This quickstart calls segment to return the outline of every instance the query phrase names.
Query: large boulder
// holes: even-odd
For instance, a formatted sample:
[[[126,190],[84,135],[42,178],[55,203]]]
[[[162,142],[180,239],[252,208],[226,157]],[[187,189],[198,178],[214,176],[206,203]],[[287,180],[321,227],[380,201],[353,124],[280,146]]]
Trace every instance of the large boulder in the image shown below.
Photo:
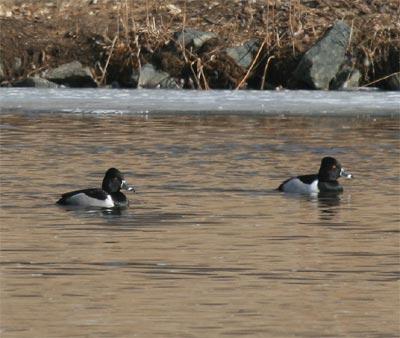
[[[313,89],[329,89],[330,82],[334,79],[345,59],[345,54],[349,43],[351,32],[351,28],[346,22],[339,22],[332,27],[324,36],[323,38],[307,51],[300,61],[294,72],[294,78],[300,86]]]
[[[145,64],[141,69],[140,73],[134,72],[132,75],[132,79],[135,86],[139,88],[154,88],[171,89],[175,89],[180,87],[174,78],[173,78],[167,73],[163,71],[157,69],[151,64]]]
[[[63,85],[70,87],[90,87],[92,88],[97,87],[96,83],[89,68],[84,66],[78,61],[74,61],[69,63],[62,65],[54,69],[49,70],[45,78],[50,81]]]
[[[59,85],[46,79],[41,78],[37,77],[27,77],[27,78],[20,80],[17,81],[13,83],[13,87],[25,87],[44,88],[56,88],[60,87]]]
[[[205,42],[210,41],[208,40],[217,38],[216,34],[212,32],[204,32],[199,30],[189,29],[184,29],[186,30],[176,32],[175,35],[175,40],[179,42],[182,46],[188,47],[192,47],[197,50],[201,48]]]
[[[226,51],[227,55],[231,57],[237,64],[241,66],[245,69],[248,69],[251,65],[253,61],[255,53],[257,52],[259,47],[259,43],[255,40],[251,40],[238,47],[231,47],[226,49]]]
[[[330,89],[337,90],[351,90],[358,89],[361,76],[361,74],[359,70],[354,68],[350,65],[343,65],[336,75],[334,79],[331,81],[330,85]]]

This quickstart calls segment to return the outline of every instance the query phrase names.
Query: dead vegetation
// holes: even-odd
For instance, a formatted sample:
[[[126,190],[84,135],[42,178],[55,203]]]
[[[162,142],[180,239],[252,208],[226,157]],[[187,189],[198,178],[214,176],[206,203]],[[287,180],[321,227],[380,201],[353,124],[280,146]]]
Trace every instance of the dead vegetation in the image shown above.
[[[202,1],[192,0],[124,0],[120,1],[104,0],[90,0],[84,1],[62,0],[28,2],[16,0],[4,0],[0,6],[0,60],[4,67],[4,78],[9,81],[30,75],[39,74],[49,68],[69,61],[78,60],[90,66],[99,84],[104,85],[116,80],[129,86],[132,69],[139,70],[144,63],[151,62],[174,76],[193,80],[186,86],[198,88],[243,88],[247,84],[254,87],[263,86],[266,81],[274,86],[285,85],[288,77],[302,54],[319,39],[335,21],[344,20],[352,26],[353,33],[348,52],[349,60],[361,71],[363,84],[378,83],[380,79],[399,70],[400,40],[400,8],[398,0],[303,0],[268,0],[262,1],[240,0]],[[251,39],[257,39],[262,47],[252,67],[247,71],[233,63],[224,52],[225,47],[240,45]],[[189,28],[215,32],[218,38],[201,50],[185,47],[174,39],[174,33],[185,28]]]

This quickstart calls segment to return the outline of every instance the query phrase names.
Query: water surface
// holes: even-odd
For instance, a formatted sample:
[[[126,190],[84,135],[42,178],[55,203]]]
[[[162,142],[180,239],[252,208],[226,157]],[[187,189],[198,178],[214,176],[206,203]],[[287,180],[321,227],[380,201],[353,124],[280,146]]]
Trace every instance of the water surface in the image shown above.
[[[11,113],[3,110],[1,117],[1,337],[384,337],[397,337],[399,333],[399,122],[397,115],[377,116],[270,116],[226,114],[157,115],[42,113],[23,112]],[[137,193],[128,195],[132,206],[121,213],[66,209],[53,205],[61,193],[76,189],[99,186],[105,171],[113,165],[124,172],[129,183],[135,186]],[[336,198],[318,198],[284,195],[273,190],[290,175],[313,173],[318,170],[320,159],[326,155],[335,156],[356,179],[342,181],[345,192]]]

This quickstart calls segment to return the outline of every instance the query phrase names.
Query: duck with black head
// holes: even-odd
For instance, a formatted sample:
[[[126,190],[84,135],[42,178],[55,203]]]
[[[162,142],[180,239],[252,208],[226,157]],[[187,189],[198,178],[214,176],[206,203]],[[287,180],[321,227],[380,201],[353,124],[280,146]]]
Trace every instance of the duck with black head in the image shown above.
[[[109,168],[105,174],[102,184],[102,188],[92,188],[73,191],[63,194],[56,204],[63,205],[76,206],[90,208],[90,207],[99,208],[117,208],[126,207],[129,205],[129,201],[126,197],[120,190],[124,189],[135,192],[134,188],[126,183],[124,175],[116,168]]]
[[[343,192],[343,186],[337,181],[339,177],[352,178],[353,176],[345,171],[338,160],[332,157],[324,157],[321,162],[320,168],[318,174],[303,175],[295,177],[289,178],[280,185],[277,190],[288,193],[306,194],[327,193],[335,193],[337,194]]]

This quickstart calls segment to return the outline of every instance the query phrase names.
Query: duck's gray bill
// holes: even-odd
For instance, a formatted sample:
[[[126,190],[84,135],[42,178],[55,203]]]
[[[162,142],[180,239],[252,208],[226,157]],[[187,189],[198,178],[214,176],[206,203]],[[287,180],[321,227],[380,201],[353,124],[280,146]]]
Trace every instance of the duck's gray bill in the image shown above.
[[[131,191],[135,192],[135,190],[133,186],[126,185],[128,184],[124,181],[123,181],[121,185],[121,189],[125,189],[130,192],[133,192]]]
[[[352,174],[351,176],[351,174],[347,172],[342,168],[340,172],[340,176],[341,176],[348,179],[353,178],[354,178]]]

